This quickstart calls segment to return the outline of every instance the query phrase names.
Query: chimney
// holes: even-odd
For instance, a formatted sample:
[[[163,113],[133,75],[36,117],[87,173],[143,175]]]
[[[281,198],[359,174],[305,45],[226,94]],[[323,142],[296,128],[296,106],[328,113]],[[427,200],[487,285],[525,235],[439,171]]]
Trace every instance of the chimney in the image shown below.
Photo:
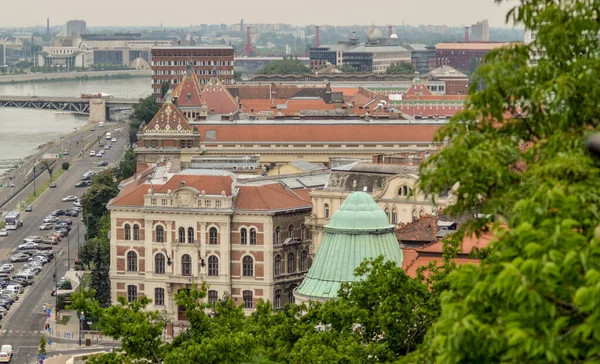
[[[319,47],[320,45],[320,27],[318,26],[316,26],[315,44],[315,47]]]
[[[465,26],[465,42],[468,43],[469,41],[469,27]]]
[[[391,26],[388,26],[388,39],[390,39],[393,33],[393,26],[389,25]]]

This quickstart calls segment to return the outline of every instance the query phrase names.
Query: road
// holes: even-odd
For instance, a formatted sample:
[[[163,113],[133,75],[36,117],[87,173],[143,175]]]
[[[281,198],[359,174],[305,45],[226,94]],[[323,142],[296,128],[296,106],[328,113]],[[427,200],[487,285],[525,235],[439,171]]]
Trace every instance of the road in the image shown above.
[[[0,332],[0,344],[12,344],[14,349],[21,347],[19,358],[15,358],[15,363],[25,363],[26,357],[24,353],[36,354],[39,341],[45,322],[45,317],[42,311],[42,304],[48,303],[55,308],[55,297],[51,297],[50,293],[53,286],[53,274],[56,267],[58,278],[64,276],[69,265],[73,268],[73,262],[77,255],[78,244],[83,244],[85,226],[81,220],[81,214],[79,218],[61,217],[73,220],[73,229],[67,238],[54,247],[56,258],[46,265],[43,270],[36,278],[36,282],[26,290],[10,309],[8,314],[2,321],[2,328]],[[127,144],[127,133],[121,124],[115,127],[102,129],[99,133],[103,134],[107,131],[111,131],[113,137],[117,138],[111,149],[105,150],[105,154],[102,158],[85,156],[81,159],[74,161],[71,167],[59,180],[55,189],[48,189],[34,203],[32,212],[22,214],[23,227],[13,231],[9,231],[9,237],[0,237],[0,260],[4,263],[18,245],[22,243],[24,238],[31,235],[45,236],[46,232],[38,230],[43,218],[56,209],[65,209],[72,206],[72,202],[61,202],[62,197],[69,195],[82,196],[88,188],[74,188],[84,173],[89,170],[101,170],[97,165],[102,159],[110,162],[109,167],[122,158]],[[15,263],[16,270],[24,263]],[[12,201],[7,206],[14,206],[16,202]],[[97,151],[99,146],[95,145],[93,149]],[[27,187],[28,195],[32,192]],[[60,255],[56,253],[63,251]]]

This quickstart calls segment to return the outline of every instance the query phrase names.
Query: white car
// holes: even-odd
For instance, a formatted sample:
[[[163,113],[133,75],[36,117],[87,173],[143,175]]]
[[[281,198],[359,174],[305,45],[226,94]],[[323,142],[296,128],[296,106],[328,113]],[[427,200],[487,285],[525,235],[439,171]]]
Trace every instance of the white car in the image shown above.
[[[94,157],[96,154],[94,150],[93,150],[89,152],[89,156]]]
[[[5,272],[7,271],[12,272],[12,271],[14,268],[13,264],[2,264],[4,265],[0,266],[0,271]]]
[[[79,208],[81,208],[81,202],[79,201],[75,201],[74,203],[73,201],[73,206]]]
[[[78,200],[78,197],[73,195],[68,195],[70,196],[67,196],[63,198],[62,199],[63,202],[76,201]]]
[[[37,236],[31,235],[33,236],[29,236],[24,239],[24,242],[30,242],[41,243],[43,239],[41,236]]]
[[[0,229],[0,236],[8,236],[8,231],[5,229]]]
[[[118,140],[116,138],[111,138],[113,139],[110,141],[115,142]]]
[[[46,223],[42,224],[39,228],[41,230],[52,230],[53,228],[53,224],[51,223]]]
[[[21,250],[35,249],[40,245],[37,243],[32,242],[28,242],[23,244],[22,244],[18,246],[18,249]]]
[[[50,215],[45,218],[44,218],[43,222],[46,223],[56,223],[58,220],[59,219],[55,216]]]

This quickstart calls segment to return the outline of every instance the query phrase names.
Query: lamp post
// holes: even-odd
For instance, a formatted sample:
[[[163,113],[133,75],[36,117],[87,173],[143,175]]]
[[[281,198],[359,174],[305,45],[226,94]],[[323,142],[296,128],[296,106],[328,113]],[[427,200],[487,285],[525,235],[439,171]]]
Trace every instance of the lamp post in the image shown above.
[[[33,187],[34,191],[33,192],[34,196],[36,196],[36,184],[35,186],[36,178],[36,162],[34,162],[33,169]]]
[[[58,259],[55,259],[54,270],[54,282],[55,304],[55,308],[56,322],[58,323],[59,316],[58,315],[58,299],[57,274],[57,267]]]
[[[67,233],[67,238],[68,244],[67,242],[68,259],[68,267],[67,271],[70,271],[70,239],[68,231]]]
[[[79,346],[83,345],[82,344],[82,336],[83,326],[83,322],[85,319],[84,313],[85,312],[81,311],[80,321],[79,340]]]

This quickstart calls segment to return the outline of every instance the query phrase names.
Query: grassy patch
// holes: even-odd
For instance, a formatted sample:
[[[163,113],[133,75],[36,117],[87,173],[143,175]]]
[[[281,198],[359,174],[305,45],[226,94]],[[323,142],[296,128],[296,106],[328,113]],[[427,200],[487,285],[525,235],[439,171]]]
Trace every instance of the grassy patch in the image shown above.
[[[70,315],[62,315],[62,318],[60,322],[58,323],[62,325],[67,325],[71,317]]]
[[[40,186],[36,189],[36,195],[31,195],[24,201],[24,205],[27,206],[32,204],[44,191],[48,189],[51,183],[51,182],[49,179]],[[56,169],[54,173],[53,174],[53,180],[52,182],[56,182],[64,172],[65,173],[66,171],[62,169]]]

